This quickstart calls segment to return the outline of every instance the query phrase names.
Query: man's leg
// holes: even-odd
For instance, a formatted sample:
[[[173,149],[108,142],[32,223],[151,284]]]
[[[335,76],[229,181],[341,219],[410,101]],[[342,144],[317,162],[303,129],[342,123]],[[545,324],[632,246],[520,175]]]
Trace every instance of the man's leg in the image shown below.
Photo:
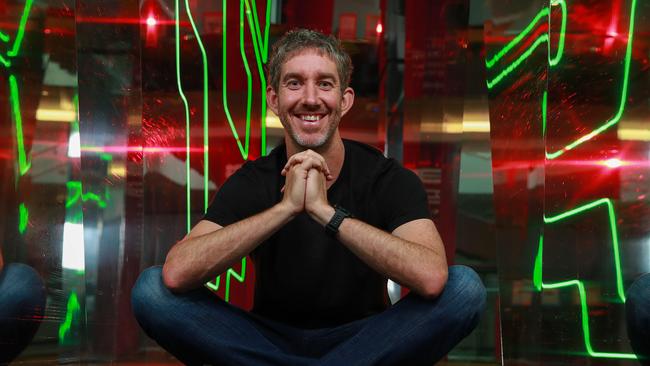
[[[637,355],[641,359],[641,363],[645,365],[650,365],[650,272],[638,278],[627,291],[626,310],[627,327],[631,345]]]
[[[477,274],[470,268],[463,266],[451,266],[449,270],[449,277],[443,293],[436,299],[428,300],[411,293],[387,310],[367,319],[359,332],[335,348],[321,359],[318,365],[421,365],[430,366],[443,357],[461,340],[475,328],[485,307],[486,291]]]
[[[22,352],[27,346],[35,334],[41,322],[44,311],[46,295],[43,283],[36,271],[27,265],[16,263],[6,265],[0,273],[0,365],[7,364]]]
[[[147,335],[152,338],[181,361],[190,365],[306,365],[311,360],[293,355],[281,346],[285,340],[280,333],[273,339],[268,339],[276,334],[272,330],[264,329],[264,336],[260,330],[263,326],[245,311],[228,304],[206,289],[200,289],[181,294],[173,294],[162,283],[162,267],[153,267],[146,270],[141,274],[132,291],[132,303],[135,316]]]

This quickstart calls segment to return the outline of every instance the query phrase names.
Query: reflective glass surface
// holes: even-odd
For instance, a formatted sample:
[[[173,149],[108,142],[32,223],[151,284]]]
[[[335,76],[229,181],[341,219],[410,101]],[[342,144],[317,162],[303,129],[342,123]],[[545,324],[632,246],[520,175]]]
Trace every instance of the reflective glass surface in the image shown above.
[[[648,271],[647,181],[648,138],[648,4],[636,1],[595,2],[557,0],[549,3],[493,1],[485,28],[487,84],[489,90],[498,250],[504,361],[508,363],[535,362],[542,364],[637,364],[626,334],[624,305],[627,287],[641,273]]]

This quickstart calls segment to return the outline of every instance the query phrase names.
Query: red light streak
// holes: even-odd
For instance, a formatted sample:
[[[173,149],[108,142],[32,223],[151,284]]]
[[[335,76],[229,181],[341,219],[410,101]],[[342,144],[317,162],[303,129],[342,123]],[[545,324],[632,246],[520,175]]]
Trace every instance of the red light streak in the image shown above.
[[[114,17],[111,18],[107,17],[78,17],[77,20],[78,23],[108,24],[134,24],[147,25],[148,19],[138,18]],[[174,20],[168,20],[156,19],[156,25],[167,25],[172,26],[176,24]],[[182,21],[178,23],[182,27],[189,27],[192,25],[187,21]]]
[[[152,146],[148,147],[136,146],[106,146],[98,147],[84,146],[80,148],[82,152],[97,153],[107,153],[111,154],[128,153],[185,153],[188,149],[185,147],[158,147]],[[203,153],[205,148],[201,147],[202,148],[190,148],[189,153]]]
[[[540,167],[548,166],[559,167],[577,167],[575,168],[604,167],[610,169],[614,169],[622,167],[641,168],[650,168],[650,161],[644,160],[627,160],[616,158],[610,158],[612,159],[584,160],[572,160],[550,161],[542,162],[544,161],[512,161],[494,168],[495,171],[520,170],[525,170]]]

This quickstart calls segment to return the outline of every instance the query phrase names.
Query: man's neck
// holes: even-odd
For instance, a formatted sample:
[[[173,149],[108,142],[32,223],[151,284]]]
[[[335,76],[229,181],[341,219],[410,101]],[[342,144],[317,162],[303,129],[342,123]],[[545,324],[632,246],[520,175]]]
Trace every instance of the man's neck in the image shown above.
[[[321,146],[312,150],[321,155],[325,160],[334,179],[328,182],[328,189],[338,177],[342,168],[345,156],[345,147],[338,131],[338,129],[332,136],[328,142]],[[299,146],[289,137],[285,135],[285,140],[287,155],[287,159],[295,154],[306,150],[307,149]]]

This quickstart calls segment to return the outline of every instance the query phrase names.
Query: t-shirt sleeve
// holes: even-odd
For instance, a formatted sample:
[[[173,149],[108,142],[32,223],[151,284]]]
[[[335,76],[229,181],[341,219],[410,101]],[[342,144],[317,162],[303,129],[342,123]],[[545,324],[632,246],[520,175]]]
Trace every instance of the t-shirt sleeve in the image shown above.
[[[385,230],[391,232],[398,227],[408,222],[418,219],[427,218],[431,218],[426,192],[420,178],[413,172],[403,167],[395,161],[391,161],[391,166],[380,178],[376,186],[376,191],[378,204]]]
[[[263,193],[261,189],[263,185],[259,182],[250,165],[250,162],[248,162],[227,179],[217,192],[203,218],[224,227],[254,215],[266,209],[264,205],[266,201],[263,197]]]

